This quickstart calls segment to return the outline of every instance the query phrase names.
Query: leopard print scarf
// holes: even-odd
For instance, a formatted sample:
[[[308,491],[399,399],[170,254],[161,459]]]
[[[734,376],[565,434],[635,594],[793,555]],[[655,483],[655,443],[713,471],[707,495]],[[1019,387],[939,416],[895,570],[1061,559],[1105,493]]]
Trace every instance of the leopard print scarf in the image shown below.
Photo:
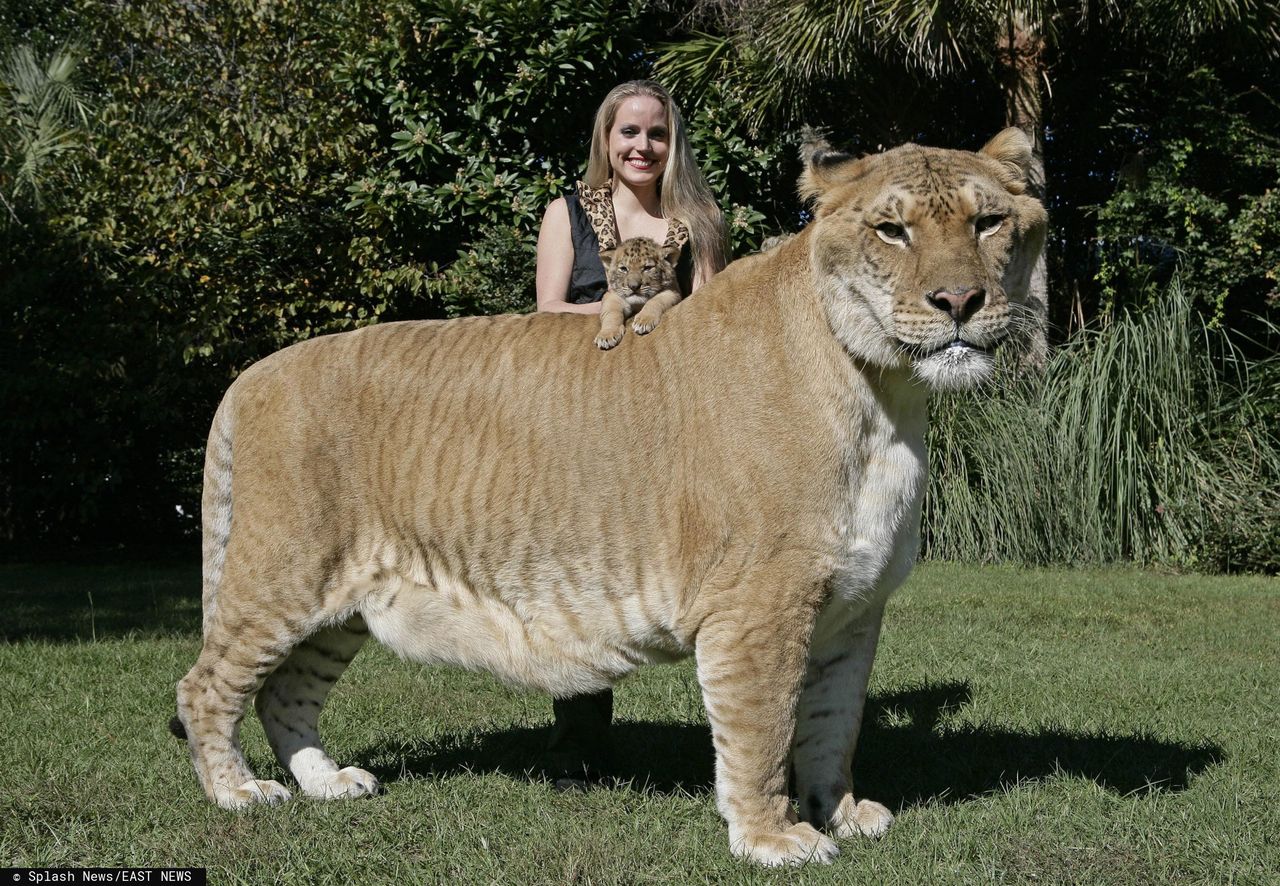
[[[612,197],[612,187],[607,183],[599,188],[591,188],[581,181],[577,181],[576,186],[580,204],[589,220],[602,251],[615,248],[619,245],[617,228]],[[690,233],[688,226],[681,218],[670,218],[663,246],[676,246],[683,250],[689,239]]]

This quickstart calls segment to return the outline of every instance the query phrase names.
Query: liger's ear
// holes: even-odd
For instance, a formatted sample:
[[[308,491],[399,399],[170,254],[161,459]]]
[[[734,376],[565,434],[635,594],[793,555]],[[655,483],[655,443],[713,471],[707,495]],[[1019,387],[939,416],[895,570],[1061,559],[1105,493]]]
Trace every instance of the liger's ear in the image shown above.
[[[798,181],[798,192],[802,200],[807,202],[818,197],[829,187],[836,182],[850,179],[856,176],[857,159],[845,152],[833,149],[821,131],[807,126],[802,131],[800,153],[803,169]]]
[[[1012,193],[1024,193],[1029,183],[1033,159],[1033,146],[1030,136],[1020,128],[1010,127],[1003,130],[990,140],[978,153],[997,161],[1001,167],[1001,180]]]
[[[617,247],[608,249],[599,251],[599,256],[603,265],[608,267],[617,251]]]
[[[679,260],[681,248],[676,245],[667,245],[662,248],[662,253],[667,262],[674,266]]]

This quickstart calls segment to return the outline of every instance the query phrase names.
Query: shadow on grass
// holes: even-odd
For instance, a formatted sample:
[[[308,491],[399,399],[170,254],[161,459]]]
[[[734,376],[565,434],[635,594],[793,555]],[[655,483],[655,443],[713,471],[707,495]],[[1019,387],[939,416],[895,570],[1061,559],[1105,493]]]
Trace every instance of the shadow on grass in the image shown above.
[[[147,564],[104,562],[77,564],[0,564],[0,606],[5,614],[0,630],[0,642],[44,640],[59,642],[100,640],[130,636],[153,636],[200,632],[201,583],[199,559],[176,557]]]
[[[925,803],[957,803],[977,795],[1008,790],[1019,783],[1060,774],[1092,780],[1105,789],[1124,795],[1185,790],[1192,778],[1226,757],[1219,746],[1190,746],[1139,736],[1088,735],[1048,730],[1032,733],[968,727],[937,729],[942,715],[972,700],[967,683],[946,683],[869,699],[854,772],[857,794],[878,800],[896,810]],[[620,781],[657,793],[706,793],[713,787],[714,769],[709,728],[705,725],[623,721],[613,727],[616,763],[611,774]],[[388,744],[367,748],[354,758],[360,760],[388,759],[388,766],[370,768],[386,782],[406,772],[421,776],[495,771],[516,778],[550,778],[542,759],[548,731],[524,728],[485,733],[448,736],[424,750]]]

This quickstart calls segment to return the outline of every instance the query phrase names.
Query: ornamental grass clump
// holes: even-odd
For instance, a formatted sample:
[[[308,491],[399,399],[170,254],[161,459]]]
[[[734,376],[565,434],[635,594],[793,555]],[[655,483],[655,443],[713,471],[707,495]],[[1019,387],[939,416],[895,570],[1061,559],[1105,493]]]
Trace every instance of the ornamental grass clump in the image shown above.
[[[936,400],[930,439],[931,478],[924,506],[922,550],[928,558],[1032,564],[1134,562],[1193,568],[1276,571],[1279,542],[1274,514],[1280,512],[1280,452],[1276,432],[1259,412],[1260,376],[1273,373],[1276,354],[1250,362],[1224,332],[1209,328],[1193,311],[1191,300],[1175,281],[1160,304],[1139,313],[1125,312],[1103,326],[1079,335],[1053,355],[1042,374],[1013,377],[1001,387]]]

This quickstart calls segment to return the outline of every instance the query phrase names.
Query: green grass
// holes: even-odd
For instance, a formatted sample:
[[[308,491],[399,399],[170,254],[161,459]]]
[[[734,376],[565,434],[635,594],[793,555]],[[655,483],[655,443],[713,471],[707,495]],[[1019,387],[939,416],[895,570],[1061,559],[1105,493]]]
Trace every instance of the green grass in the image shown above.
[[[1056,571],[923,565],[891,604],[855,772],[859,793],[889,804],[899,819],[884,840],[845,842],[835,865],[784,872],[757,870],[728,856],[726,830],[714,809],[709,736],[691,666],[646,669],[622,685],[616,694],[622,782],[582,794],[557,795],[535,772],[551,708],[547,699],[506,689],[485,676],[408,664],[371,645],[339,685],[322,724],[334,757],[372,769],[388,790],[372,800],[326,803],[303,800],[237,815],[214,809],[200,793],[183,745],[167,733],[175,685],[198,651],[198,570],[179,566],[0,566],[0,686],[0,860],[22,866],[203,866],[214,883],[371,882],[452,883],[1275,883],[1280,876],[1280,579],[1165,575],[1129,570]],[[282,777],[252,716],[243,731],[250,762],[265,777]]]

